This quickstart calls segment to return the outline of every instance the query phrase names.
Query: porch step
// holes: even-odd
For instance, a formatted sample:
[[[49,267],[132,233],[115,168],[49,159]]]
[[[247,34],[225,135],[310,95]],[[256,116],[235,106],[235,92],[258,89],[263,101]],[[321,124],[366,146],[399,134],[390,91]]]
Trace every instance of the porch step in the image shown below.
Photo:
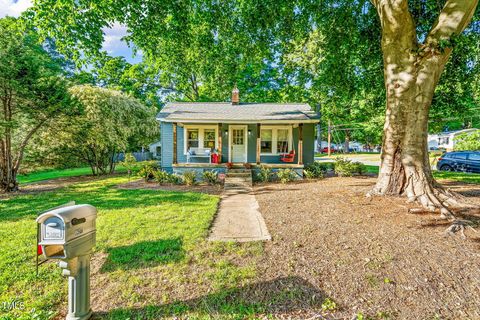
[[[242,189],[249,190],[252,186],[252,173],[251,169],[228,169],[225,180],[225,184],[224,186],[225,190],[237,190]]]

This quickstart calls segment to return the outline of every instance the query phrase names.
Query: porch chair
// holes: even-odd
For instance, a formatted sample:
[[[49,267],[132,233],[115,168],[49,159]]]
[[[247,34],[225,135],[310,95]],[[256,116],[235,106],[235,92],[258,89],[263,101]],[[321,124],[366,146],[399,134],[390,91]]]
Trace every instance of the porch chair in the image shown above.
[[[285,154],[281,155],[280,160],[282,162],[290,163],[294,162],[295,154],[295,150],[291,150],[288,154]]]

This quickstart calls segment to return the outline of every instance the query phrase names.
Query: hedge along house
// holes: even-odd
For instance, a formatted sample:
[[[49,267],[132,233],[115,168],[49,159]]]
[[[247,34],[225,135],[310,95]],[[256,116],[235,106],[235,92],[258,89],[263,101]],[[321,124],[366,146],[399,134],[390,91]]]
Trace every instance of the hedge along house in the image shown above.
[[[207,170],[214,170],[220,172],[226,172],[227,163],[231,163],[235,166],[241,166],[248,162],[254,170],[263,165],[271,168],[275,171],[282,168],[292,168],[299,176],[303,176],[303,168],[314,161],[314,125],[319,122],[319,117],[308,104],[300,103],[277,104],[271,103],[240,103],[238,89],[234,89],[232,93],[232,102],[168,102],[156,117],[160,123],[161,137],[161,166],[165,171],[180,173],[190,170],[201,172]],[[217,163],[213,163],[210,154],[215,154],[214,158]]]

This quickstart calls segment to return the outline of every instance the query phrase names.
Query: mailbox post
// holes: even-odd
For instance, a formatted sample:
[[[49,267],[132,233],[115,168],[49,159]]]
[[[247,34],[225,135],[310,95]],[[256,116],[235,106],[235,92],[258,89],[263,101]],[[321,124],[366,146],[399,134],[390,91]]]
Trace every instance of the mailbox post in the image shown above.
[[[59,259],[59,265],[62,270],[62,274],[68,277],[68,312],[66,318],[68,320],[81,320],[90,319],[92,312],[90,306],[90,259],[92,250],[96,242],[96,219],[97,211],[93,206],[87,205],[74,205],[56,209],[44,213],[37,218],[37,223],[40,224],[40,244],[44,256],[48,259]]]

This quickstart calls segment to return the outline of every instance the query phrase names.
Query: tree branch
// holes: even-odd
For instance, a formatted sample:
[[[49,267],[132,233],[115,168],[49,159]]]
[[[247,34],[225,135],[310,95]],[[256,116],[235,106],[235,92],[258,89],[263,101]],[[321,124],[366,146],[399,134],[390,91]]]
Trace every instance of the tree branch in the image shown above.
[[[457,35],[463,32],[470,22],[474,14],[479,1],[480,0],[448,0],[442,10],[425,41],[425,44],[437,44],[441,40],[448,40],[453,35]]]
[[[22,160],[25,148],[32,137],[38,130],[41,126],[43,126],[48,119],[43,119],[35,126],[33,127],[22,142],[19,147],[19,150],[15,160],[14,161],[14,171],[18,171],[20,164]]]

